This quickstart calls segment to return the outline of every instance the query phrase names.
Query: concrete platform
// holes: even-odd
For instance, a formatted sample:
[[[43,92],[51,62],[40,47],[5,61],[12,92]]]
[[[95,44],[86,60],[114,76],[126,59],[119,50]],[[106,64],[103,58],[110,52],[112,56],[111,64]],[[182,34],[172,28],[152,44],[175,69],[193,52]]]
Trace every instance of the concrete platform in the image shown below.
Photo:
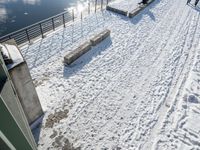
[[[141,5],[135,9],[129,12],[128,15],[129,18],[133,18],[135,16],[141,11],[153,2],[154,2],[154,0],[150,0],[147,4],[143,5]]]
[[[107,29],[105,30],[102,32],[101,32],[90,39],[90,41],[93,47],[94,46],[95,46],[105,39],[110,35],[110,31],[111,30]]]
[[[64,63],[68,65],[69,65],[75,61],[77,59],[90,50],[92,45],[91,42],[86,42],[84,43],[80,46],[74,50],[73,50],[64,57]]]
[[[131,10],[128,14],[128,17],[131,18],[135,16],[146,7],[146,5],[142,5],[138,7],[132,11]]]

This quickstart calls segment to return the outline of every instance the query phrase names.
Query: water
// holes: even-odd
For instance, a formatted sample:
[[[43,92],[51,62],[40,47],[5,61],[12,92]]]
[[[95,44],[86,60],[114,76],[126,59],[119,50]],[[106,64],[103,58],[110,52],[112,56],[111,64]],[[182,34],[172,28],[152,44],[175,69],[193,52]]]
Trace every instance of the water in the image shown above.
[[[81,3],[83,3],[87,1],[88,0],[0,0],[0,37],[7,34],[15,31],[35,23],[42,20],[58,14],[68,9],[68,8],[75,7]]]

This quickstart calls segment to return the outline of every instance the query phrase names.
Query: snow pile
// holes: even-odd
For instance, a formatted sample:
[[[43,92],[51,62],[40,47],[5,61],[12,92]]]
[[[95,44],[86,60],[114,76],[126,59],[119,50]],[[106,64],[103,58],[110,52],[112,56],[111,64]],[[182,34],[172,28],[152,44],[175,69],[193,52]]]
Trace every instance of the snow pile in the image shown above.
[[[138,15],[132,19],[105,11],[94,14],[84,19],[82,23],[78,22],[64,29],[57,31],[46,38],[21,49],[27,61],[36,84],[38,93],[42,104],[47,112],[44,118],[43,125],[40,134],[38,150],[70,148],[94,149],[187,149],[193,147],[199,150],[199,126],[196,122],[200,121],[199,115],[198,78],[199,62],[199,56],[195,56],[199,50],[197,47],[199,43],[200,29],[199,12],[186,5],[184,1],[168,0],[156,0]],[[64,55],[92,35],[101,31],[106,28],[111,29],[111,36],[89,52],[76,61],[70,67],[65,67],[62,62]]]

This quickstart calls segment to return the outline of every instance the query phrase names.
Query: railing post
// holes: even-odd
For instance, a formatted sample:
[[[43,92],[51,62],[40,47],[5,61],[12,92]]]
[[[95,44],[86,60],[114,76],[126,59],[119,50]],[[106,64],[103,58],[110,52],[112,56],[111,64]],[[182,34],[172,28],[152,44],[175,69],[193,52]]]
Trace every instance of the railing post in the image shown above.
[[[97,7],[96,9],[97,6],[97,0],[95,0],[95,14],[96,12]]]
[[[88,3],[88,14],[90,14],[90,0]]]
[[[101,11],[103,8],[103,0],[101,0]]]
[[[62,17],[63,15],[63,19],[64,29],[65,27],[65,17],[63,13]]]
[[[108,5],[109,1],[108,3],[108,0],[107,0],[106,4]]]
[[[55,18],[52,18],[52,22],[53,30],[55,30],[54,19]]]
[[[40,25],[40,29],[42,36],[43,39],[44,37],[44,36],[41,23],[38,25]]]
[[[82,27],[83,14],[81,10],[81,37],[83,37],[83,27],[82,29],[83,25]]]
[[[72,9],[72,17],[74,23],[74,9]]]
[[[30,44],[30,39],[27,28],[25,31],[26,31],[27,38]]]

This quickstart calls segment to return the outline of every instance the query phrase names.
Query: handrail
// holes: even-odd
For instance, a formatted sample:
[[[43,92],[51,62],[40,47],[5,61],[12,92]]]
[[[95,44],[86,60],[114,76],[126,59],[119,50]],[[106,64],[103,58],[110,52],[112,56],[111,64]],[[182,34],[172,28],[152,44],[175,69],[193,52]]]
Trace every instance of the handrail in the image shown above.
[[[67,11],[65,11],[63,12],[48,18],[21,29],[8,34],[4,36],[0,37],[0,42],[4,42],[10,39],[14,38],[15,40],[18,45],[28,42],[30,43],[32,39],[36,38],[40,36],[43,38],[45,37],[44,34],[47,33],[52,30],[54,31],[56,28],[62,25],[65,27],[66,23],[72,21],[74,22],[75,20],[75,13],[73,8],[71,12]],[[89,13],[90,15],[91,7],[95,9],[95,13],[98,8],[97,6],[100,6],[99,9],[103,10],[103,5],[108,5],[108,2],[112,0],[101,0],[99,5],[97,0],[94,0],[94,3],[91,2],[91,0],[88,4],[88,9],[87,6],[85,11]],[[81,11],[81,21],[83,16],[82,12]],[[69,14],[66,19],[65,15],[68,14]],[[46,25],[42,25],[46,23],[47,23]],[[38,35],[38,31],[40,32]],[[106,3],[103,2],[106,1]],[[94,4],[94,6],[91,5]],[[47,26],[48,23],[49,26]]]
[[[69,13],[71,12],[65,11],[63,12],[58,14],[43,20],[35,23],[33,24],[18,30],[10,33],[4,36],[0,37],[0,40],[4,38],[17,33],[22,31],[26,31],[25,30],[40,24],[41,23],[47,22],[48,21],[52,19],[53,18],[55,18],[67,13],[71,14]]]

